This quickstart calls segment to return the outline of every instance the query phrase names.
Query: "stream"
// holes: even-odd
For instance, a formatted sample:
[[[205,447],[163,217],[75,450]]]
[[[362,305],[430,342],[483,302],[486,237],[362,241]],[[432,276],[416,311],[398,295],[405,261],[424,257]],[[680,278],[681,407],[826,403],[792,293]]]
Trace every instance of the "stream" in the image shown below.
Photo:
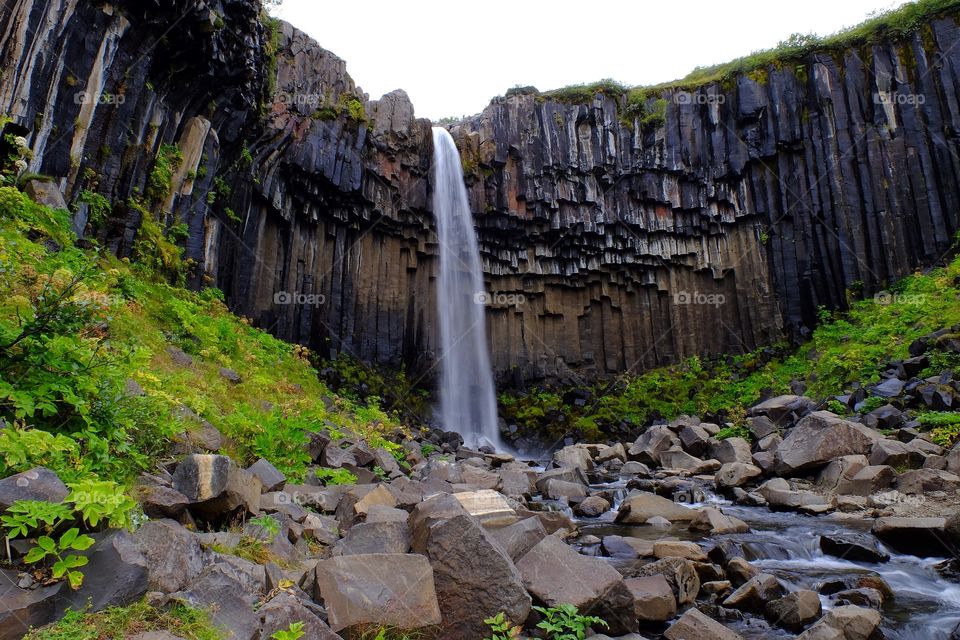
[[[747,560],[761,570],[774,575],[790,590],[807,589],[819,592],[820,585],[829,580],[871,573],[881,576],[894,592],[894,598],[887,598],[881,611],[883,618],[882,630],[888,640],[948,640],[952,631],[960,622],[960,584],[942,577],[935,568],[943,558],[922,558],[897,553],[880,543],[880,548],[890,555],[890,561],[883,563],[856,562],[827,555],[820,550],[819,535],[844,532],[869,534],[871,520],[837,520],[788,512],[774,512],[764,507],[739,506],[713,494],[705,486],[703,501],[689,506],[714,506],[747,523],[752,528],[750,533],[707,536],[689,531],[685,524],[662,527],[616,524],[614,520],[617,510],[626,494],[625,482],[592,485],[593,489],[602,490],[615,496],[613,509],[598,518],[575,517],[561,502],[543,506],[566,509],[585,535],[603,536],[614,535],[652,540],[668,537],[700,542],[707,539],[718,542],[727,538],[740,544]],[[747,639],[794,638],[794,634],[768,625],[762,617],[745,614],[743,618],[722,621]],[[600,544],[582,546],[581,552],[600,556]],[[824,611],[835,605],[827,596],[821,595]],[[634,563],[639,561],[611,559],[615,563]]]

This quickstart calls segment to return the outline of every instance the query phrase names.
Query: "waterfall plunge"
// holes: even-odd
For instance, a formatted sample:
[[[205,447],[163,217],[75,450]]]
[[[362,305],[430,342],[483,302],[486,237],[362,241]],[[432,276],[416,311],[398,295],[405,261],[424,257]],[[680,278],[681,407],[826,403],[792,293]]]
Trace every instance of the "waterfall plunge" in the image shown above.
[[[445,429],[460,432],[468,446],[490,445],[498,449],[503,449],[498,430],[496,402],[485,328],[485,298],[478,246],[464,183],[459,153],[450,134],[442,127],[433,127],[434,156],[434,209],[440,253],[440,270],[437,298],[440,329],[441,417]]]

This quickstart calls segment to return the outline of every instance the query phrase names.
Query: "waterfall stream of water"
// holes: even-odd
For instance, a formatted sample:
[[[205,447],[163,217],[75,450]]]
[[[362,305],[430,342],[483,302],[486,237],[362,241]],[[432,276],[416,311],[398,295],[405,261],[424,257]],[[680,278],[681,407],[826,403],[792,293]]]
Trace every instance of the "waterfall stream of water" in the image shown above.
[[[476,447],[485,444],[503,450],[498,428],[495,393],[486,336],[484,287],[477,238],[469,205],[458,151],[450,134],[442,127],[433,127],[434,156],[434,189],[433,200],[440,256],[437,298],[440,333],[440,361],[441,377],[440,392],[441,418],[445,428],[459,432],[468,446]]]

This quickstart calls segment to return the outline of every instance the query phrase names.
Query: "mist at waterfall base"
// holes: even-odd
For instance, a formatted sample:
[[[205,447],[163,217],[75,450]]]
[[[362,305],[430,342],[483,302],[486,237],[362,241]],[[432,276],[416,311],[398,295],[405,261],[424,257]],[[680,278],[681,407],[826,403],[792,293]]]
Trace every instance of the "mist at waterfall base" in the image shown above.
[[[487,342],[483,293],[484,289],[477,238],[465,188],[459,153],[450,134],[443,127],[433,127],[434,158],[434,182],[433,205],[439,245],[440,271],[437,283],[437,307],[440,331],[440,414],[444,428],[461,433],[467,446],[476,447],[487,445],[502,451],[504,447],[499,433],[495,392]]]

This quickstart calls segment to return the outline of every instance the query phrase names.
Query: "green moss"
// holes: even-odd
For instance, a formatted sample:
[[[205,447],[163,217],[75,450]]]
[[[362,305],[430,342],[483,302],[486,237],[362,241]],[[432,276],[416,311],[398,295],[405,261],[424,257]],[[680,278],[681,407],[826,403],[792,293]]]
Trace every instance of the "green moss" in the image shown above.
[[[545,92],[541,95],[557,102],[572,104],[589,104],[598,94],[614,98],[618,98],[626,94],[628,87],[612,79],[604,79],[594,83],[571,85],[563,88]]]

